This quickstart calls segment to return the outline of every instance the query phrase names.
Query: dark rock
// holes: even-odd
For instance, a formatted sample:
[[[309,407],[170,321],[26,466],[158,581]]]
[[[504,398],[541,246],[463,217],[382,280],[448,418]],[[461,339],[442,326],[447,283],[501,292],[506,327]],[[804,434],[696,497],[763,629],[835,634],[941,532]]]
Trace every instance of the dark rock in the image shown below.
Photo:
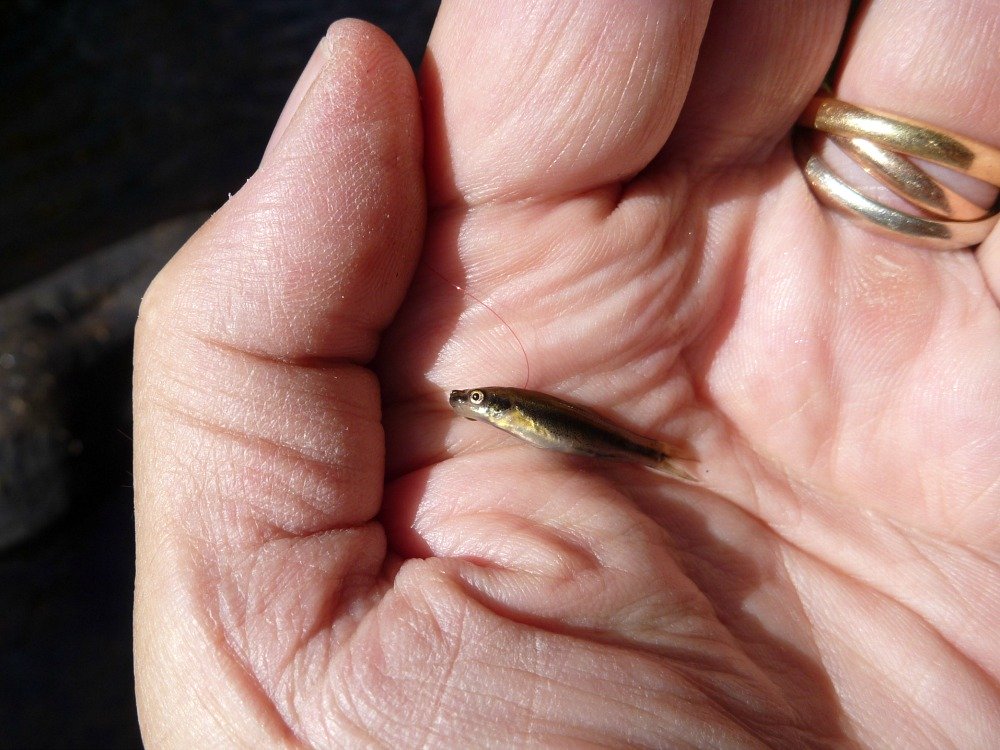
[[[127,440],[129,381],[132,334],[141,295],[157,271],[206,218],[204,213],[167,222],[80,261],[0,299],[0,550],[23,540],[53,520],[69,505],[74,483],[92,495],[112,473],[107,470],[117,454],[119,470],[127,467],[130,448]]]

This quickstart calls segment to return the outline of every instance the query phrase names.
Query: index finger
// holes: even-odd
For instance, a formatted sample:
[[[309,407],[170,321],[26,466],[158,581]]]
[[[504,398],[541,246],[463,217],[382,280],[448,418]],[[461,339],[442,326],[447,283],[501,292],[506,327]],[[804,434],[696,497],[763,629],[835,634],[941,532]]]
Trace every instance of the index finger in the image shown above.
[[[711,2],[667,3],[657,0],[565,3],[533,2],[470,3],[444,0],[430,40],[420,78],[424,107],[430,204],[475,203],[580,192],[631,177],[645,167],[663,146],[686,96]]]

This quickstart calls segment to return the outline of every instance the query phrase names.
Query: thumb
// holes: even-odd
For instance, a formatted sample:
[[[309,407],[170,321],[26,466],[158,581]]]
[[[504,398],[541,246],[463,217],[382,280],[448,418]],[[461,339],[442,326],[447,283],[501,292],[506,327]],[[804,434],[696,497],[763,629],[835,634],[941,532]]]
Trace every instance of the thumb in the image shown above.
[[[154,282],[143,301],[135,339],[135,464],[137,555],[135,634],[137,696],[145,740],[213,745],[234,735],[264,741],[287,737],[286,723],[265,698],[298,647],[316,630],[342,627],[358,600],[370,596],[384,559],[384,533],[372,520],[381,502],[384,453],[377,380],[364,366],[401,301],[419,253],[425,216],[417,92],[409,65],[387,35],[360,21],[336,23],[320,46],[324,61],[291,116],[286,117],[259,171],[182,249]]]

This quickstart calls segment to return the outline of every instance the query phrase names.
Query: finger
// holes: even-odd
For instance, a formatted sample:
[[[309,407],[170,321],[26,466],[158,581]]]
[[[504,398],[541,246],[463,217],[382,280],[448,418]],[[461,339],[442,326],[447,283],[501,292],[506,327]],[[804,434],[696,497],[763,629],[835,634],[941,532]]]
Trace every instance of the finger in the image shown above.
[[[732,0],[715,0],[688,97],[664,153],[665,159],[709,165],[732,161],[758,161],[766,157],[783,137],[820,85],[836,51],[842,33],[848,5],[847,1],[815,3]]]
[[[582,191],[632,176],[644,167],[662,147],[684,100],[710,5],[707,0],[689,3],[664,3],[659,0],[631,0],[621,3],[471,3],[445,0],[432,33],[420,78],[427,131],[427,165],[431,202],[438,205],[459,200],[475,203]]]
[[[155,281],[144,301],[137,330],[135,387],[137,572],[136,595],[137,688],[144,727],[200,736],[197,744],[235,744],[225,725],[249,713],[260,717],[248,731],[273,739],[284,735],[284,714],[267,710],[267,690],[304,638],[328,636],[369,595],[383,560],[383,533],[371,520],[380,504],[384,444],[375,376],[358,364],[372,356],[380,332],[399,305],[418,253],[423,219],[419,116],[415,83],[408,63],[387,36],[367,24],[352,21],[335,24],[324,42],[326,62],[256,175],[187,245]]]
[[[997,19],[1000,15],[1000,4],[995,0],[932,0],[917,4],[901,0],[873,0],[859,13],[837,82],[838,96],[854,103],[902,113],[909,117],[940,125],[980,140],[995,140],[998,132],[996,114],[1000,100],[1000,66],[995,47]]]
[[[1000,110],[1000,57],[996,52],[997,19],[1000,15],[1000,1],[983,2],[939,0],[916,4],[900,0],[879,0],[868,5],[858,17],[836,90],[837,96],[846,101],[903,115],[1000,147],[1000,125],[995,114]],[[980,205],[987,206],[996,198],[996,189],[945,169],[934,174]],[[983,272],[996,288],[1000,270],[1000,260],[995,250],[979,254]],[[834,148],[829,159],[845,159]]]

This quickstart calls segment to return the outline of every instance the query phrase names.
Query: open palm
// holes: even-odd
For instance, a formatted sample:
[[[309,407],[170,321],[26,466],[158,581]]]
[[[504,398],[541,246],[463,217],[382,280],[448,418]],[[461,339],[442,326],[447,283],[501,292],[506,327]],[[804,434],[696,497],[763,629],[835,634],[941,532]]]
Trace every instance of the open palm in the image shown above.
[[[1000,619],[1000,315],[989,285],[1000,289],[1000,240],[991,237],[976,254],[930,252],[875,237],[818,207],[792,158],[788,129],[821,81],[843,32],[845,8],[831,4],[715,3],[674,7],[655,2],[539,8],[445,3],[421,75],[422,117],[405,63],[386,38],[358,23],[335,25],[257,174],[162,273],[143,306],[137,352],[137,680],[145,740],[150,744],[384,744],[390,746],[580,745],[717,746],[841,744],[985,747],[1000,734],[1000,651],[990,633]],[[837,93],[995,142],[1000,81],[982,5],[955,14],[952,34],[923,39],[929,21],[904,3],[876,3],[861,17]],[[545,453],[449,412],[450,387],[526,385],[591,405],[642,434],[686,444],[698,459],[698,486],[683,485],[648,470]],[[903,66],[901,26],[921,74]]]

